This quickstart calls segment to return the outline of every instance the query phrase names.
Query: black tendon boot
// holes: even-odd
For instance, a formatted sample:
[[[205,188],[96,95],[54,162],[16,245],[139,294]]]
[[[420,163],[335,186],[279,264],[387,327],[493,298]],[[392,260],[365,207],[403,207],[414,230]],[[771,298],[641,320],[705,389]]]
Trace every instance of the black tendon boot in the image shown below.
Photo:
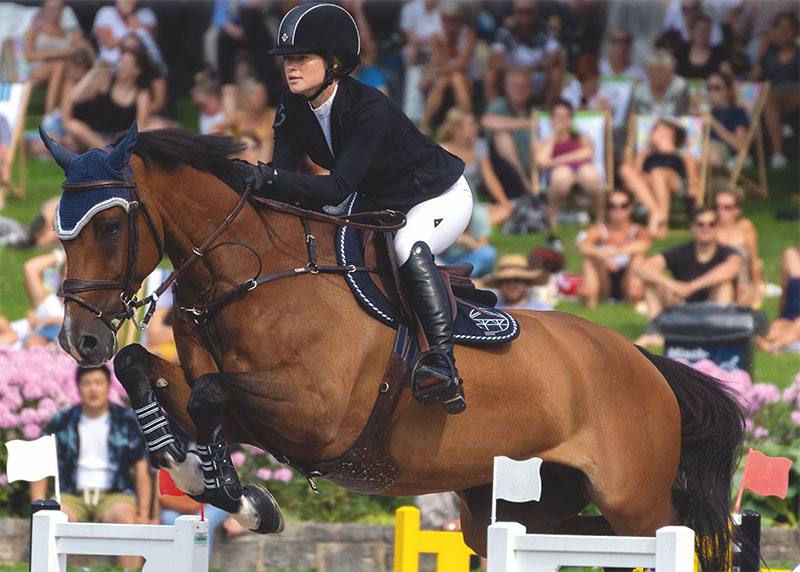
[[[149,454],[152,465],[158,469],[169,467],[165,455],[169,454],[179,463],[184,461],[186,457],[181,441],[174,436],[170,429],[168,420],[163,413],[151,389],[148,389],[145,398],[147,404],[134,410],[145,439],[145,444]]]
[[[439,401],[447,413],[454,414],[462,412],[466,407],[462,382],[458,375],[453,354],[453,317],[447,290],[435,264],[431,251],[426,243],[419,241],[412,248],[410,257],[400,270],[406,284],[411,303],[419,318],[430,346],[431,350],[421,356],[413,373],[413,394],[424,406]]]

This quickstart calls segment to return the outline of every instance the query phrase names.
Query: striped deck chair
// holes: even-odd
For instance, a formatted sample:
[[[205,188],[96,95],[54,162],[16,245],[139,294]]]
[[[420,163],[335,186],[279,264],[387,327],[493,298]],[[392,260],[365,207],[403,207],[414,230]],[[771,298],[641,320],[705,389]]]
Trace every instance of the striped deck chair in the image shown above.
[[[694,203],[698,205],[704,204],[707,185],[709,177],[709,147],[710,119],[708,114],[694,116],[681,116],[670,119],[682,126],[686,131],[687,135],[685,147],[697,160],[700,167],[700,188]],[[659,118],[655,116],[632,114],[629,121],[628,136],[624,157],[626,161],[632,162],[638,150],[645,148],[648,144],[650,133],[654,124]]]
[[[613,169],[612,117],[610,111],[577,111],[574,115],[573,124],[578,131],[589,136],[594,147],[594,156],[592,162],[600,175],[606,190],[612,189],[614,181]],[[532,113],[531,130],[531,151],[535,149],[537,141],[548,137],[552,132],[552,126],[550,120],[549,113],[536,110]],[[540,194],[547,187],[545,174],[540,171],[533,157],[531,163],[531,187],[536,195]]]
[[[737,104],[744,108],[750,118],[750,122],[742,150],[738,153],[731,163],[722,167],[728,176],[728,185],[733,186],[739,185],[763,198],[768,196],[763,132],[761,126],[761,116],[770,88],[770,82],[737,81]],[[689,81],[690,96],[693,109],[701,113],[710,111],[705,82],[699,81]],[[750,151],[755,144],[757,174],[758,178],[757,182],[752,181],[743,175],[742,171]]]

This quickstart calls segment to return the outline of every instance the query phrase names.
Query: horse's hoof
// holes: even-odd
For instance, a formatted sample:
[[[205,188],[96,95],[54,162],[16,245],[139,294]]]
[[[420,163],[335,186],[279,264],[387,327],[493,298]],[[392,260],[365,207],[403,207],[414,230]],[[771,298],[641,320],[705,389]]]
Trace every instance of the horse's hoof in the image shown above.
[[[242,492],[245,497],[249,499],[259,516],[260,520],[259,526],[249,530],[261,534],[279,533],[284,530],[285,524],[281,510],[271,493],[264,487],[258,484],[253,484],[243,487]]]

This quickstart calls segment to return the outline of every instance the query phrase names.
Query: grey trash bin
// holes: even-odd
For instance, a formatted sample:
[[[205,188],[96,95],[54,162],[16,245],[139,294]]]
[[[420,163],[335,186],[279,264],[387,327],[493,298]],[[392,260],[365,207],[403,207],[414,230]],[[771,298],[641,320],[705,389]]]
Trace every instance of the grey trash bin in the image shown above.
[[[763,329],[763,314],[756,312],[749,308],[732,305],[724,306],[709,302],[694,302],[666,309],[653,320],[653,324],[665,337],[664,355],[674,359],[683,358],[690,362],[709,359],[725,370],[743,369],[752,374],[753,360],[753,335]]]

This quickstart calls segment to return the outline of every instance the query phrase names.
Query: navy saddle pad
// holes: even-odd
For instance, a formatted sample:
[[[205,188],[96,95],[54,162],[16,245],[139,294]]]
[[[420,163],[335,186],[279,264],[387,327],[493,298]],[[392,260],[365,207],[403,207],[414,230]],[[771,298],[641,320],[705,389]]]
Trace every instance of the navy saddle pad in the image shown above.
[[[498,309],[470,300],[468,306],[457,299],[457,313],[455,321],[455,342],[461,344],[496,344],[511,341],[519,335],[519,325],[512,316]],[[345,275],[346,281],[358,302],[366,312],[385,324],[396,329],[400,323],[398,311],[374,282],[370,272],[352,272]],[[358,230],[346,227],[340,227],[336,237],[336,247],[338,263],[344,266],[349,265],[364,266],[364,254],[361,248]],[[354,211],[352,201],[348,212]]]

